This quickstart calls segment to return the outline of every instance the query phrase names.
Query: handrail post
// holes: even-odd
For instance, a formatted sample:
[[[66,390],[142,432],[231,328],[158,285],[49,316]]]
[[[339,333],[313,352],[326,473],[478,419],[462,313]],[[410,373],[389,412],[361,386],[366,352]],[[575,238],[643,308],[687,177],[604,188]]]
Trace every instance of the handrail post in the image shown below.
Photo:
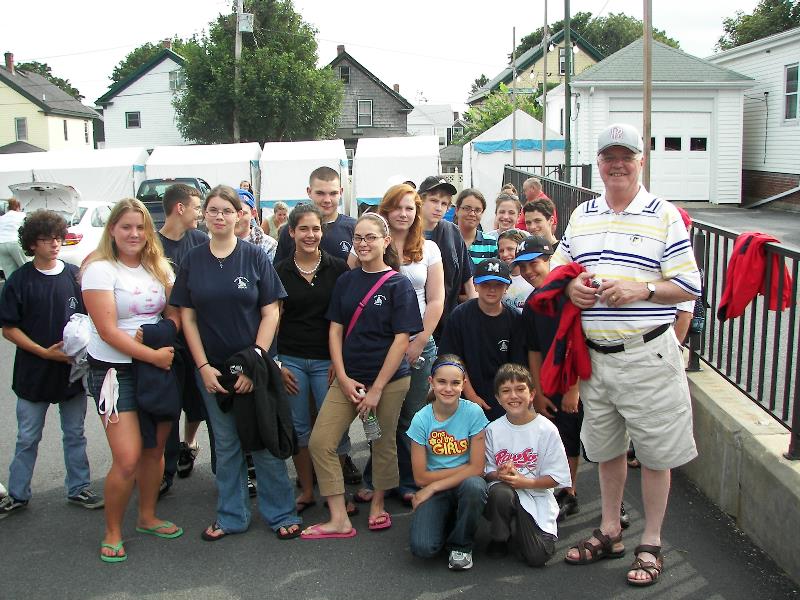
[[[793,405],[793,415],[790,433],[790,442],[788,451],[783,454],[784,458],[791,460],[800,460],[800,410],[798,410],[796,401]]]
[[[698,372],[702,370],[700,363],[701,337],[703,333],[689,333],[689,359],[687,367],[687,372]],[[705,246],[705,237],[699,229],[694,235],[693,246],[696,262],[699,269],[704,264]],[[702,288],[702,276],[701,279],[701,295],[697,300],[704,304],[704,294]]]

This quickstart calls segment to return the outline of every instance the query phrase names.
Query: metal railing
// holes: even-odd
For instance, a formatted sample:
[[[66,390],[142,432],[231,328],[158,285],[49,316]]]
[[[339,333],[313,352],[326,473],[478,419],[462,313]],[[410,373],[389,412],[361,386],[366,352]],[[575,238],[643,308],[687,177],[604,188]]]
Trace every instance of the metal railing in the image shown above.
[[[517,165],[514,168],[530,173],[530,176],[542,176],[552,179],[556,179],[563,182],[566,169],[565,164],[559,164],[555,165],[545,165],[544,172],[541,165]],[[570,181],[580,185],[585,188],[590,188],[592,183],[592,164],[581,164],[579,165],[570,165]]]
[[[799,358],[800,320],[798,313],[798,272],[800,268],[800,252],[779,244],[769,243],[764,245],[767,266],[777,257],[777,274],[769,267],[763,275],[764,295],[755,297],[740,317],[722,321],[717,314],[726,281],[728,265],[738,233],[701,221],[694,221],[692,230],[695,254],[703,275],[704,296],[708,305],[703,333],[690,336],[690,370],[698,369],[700,359],[742,392],[767,413],[790,430],[790,445],[785,457],[792,460],[800,459],[800,414],[796,402],[800,393],[800,362]],[[785,292],[783,273],[786,267],[792,278],[789,307],[783,311],[769,310],[773,298],[782,298]]]
[[[554,203],[557,209],[558,219],[557,229],[555,234],[557,239],[561,238],[571,215],[575,208],[583,202],[601,195],[591,190],[577,186],[568,184],[556,179],[535,175],[542,183],[543,191]],[[504,170],[503,183],[512,183],[521,195],[522,192],[522,183],[534,174],[519,167],[505,166]]]

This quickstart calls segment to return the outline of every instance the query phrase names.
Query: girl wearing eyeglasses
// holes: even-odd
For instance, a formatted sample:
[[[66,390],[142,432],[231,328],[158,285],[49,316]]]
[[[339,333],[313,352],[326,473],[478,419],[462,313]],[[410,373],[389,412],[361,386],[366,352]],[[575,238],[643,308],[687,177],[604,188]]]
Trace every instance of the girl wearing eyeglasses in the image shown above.
[[[482,216],[486,208],[486,200],[482,193],[474,188],[468,188],[458,194],[456,202],[456,214],[457,224],[468,250],[471,260],[476,264],[487,258],[495,258],[497,254],[497,240],[484,232],[479,228]]]
[[[250,524],[250,509],[247,488],[247,467],[233,412],[222,412],[216,394],[247,394],[253,391],[253,381],[242,371],[226,389],[220,382],[225,361],[249,348],[260,355],[272,346],[279,318],[279,301],[286,293],[266,254],[258,247],[235,237],[237,221],[250,218],[249,212],[244,211],[238,194],[229,186],[218,186],[210,191],[204,206],[205,219],[210,233],[210,244],[190,249],[183,262],[169,303],[180,308],[185,336],[197,370],[196,376],[214,436],[216,452],[217,514],[215,522],[203,531],[201,538],[207,541],[217,541],[229,534],[244,532]],[[264,449],[251,452],[258,481],[258,507],[264,519],[280,540],[298,537],[300,519],[295,512],[294,497],[285,462]]]
[[[395,432],[402,404],[410,384],[410,368],[405,356],[409,345],[409,337],[423,329],[417,298],[409,280],[396,272],[399,268],[397,253],[393,249],[388,222],[376,213],[365,213],[357,220],[352,243],[362,266],[345,273],[337,280],[326,317],[330,321],[329,344],[336,376],[324,401],[311,435],[309,446],[321,494],[327,498],[331,520],[306,528],[303,538],[316,539],[352,537],[357,534],[346,512],[342,471],[336,452],[341,437],[356,417],[368,418],[372,412],[380,424],[381,437],[372,441],[373,477],[374,492],[372,496],[368,524],[370,530],[381,530],[392,526],[391,516],[384,510],[384,492],[399,485]]]

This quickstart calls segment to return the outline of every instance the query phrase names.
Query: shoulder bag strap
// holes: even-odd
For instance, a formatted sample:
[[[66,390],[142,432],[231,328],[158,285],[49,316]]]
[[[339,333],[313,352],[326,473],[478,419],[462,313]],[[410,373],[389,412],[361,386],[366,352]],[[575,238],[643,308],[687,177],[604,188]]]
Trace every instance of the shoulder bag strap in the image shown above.
[[[368,291],[358,305],[350,321],[346,332],[345,337],[349,336],[367,303],[374,293],[391,277],[397,273],[397,271],[391,269],[380,277],[373,287]]]

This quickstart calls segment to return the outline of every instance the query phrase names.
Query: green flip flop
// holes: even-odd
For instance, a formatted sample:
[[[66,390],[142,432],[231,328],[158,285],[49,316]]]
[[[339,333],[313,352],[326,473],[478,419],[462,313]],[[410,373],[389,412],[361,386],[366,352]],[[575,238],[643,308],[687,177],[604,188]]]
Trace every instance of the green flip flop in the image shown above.
[[[158,537],[168,539],[173,539],[183,535],[183,529],[179,527],[174,531],[170,533],[162,533],[158,530],[169,528],[176,527],[174,523],[166,521],[156,526],[151,528],[136,527],[136,531],[140,533],[157,536]]]
[[[116,563],[125,561],[128,557],[127,554],[122,555],[118,555],[119,551],[123,549],[123,541],[121,541],[114,545],[106,543],[101,543],[101,548],[100,559],[105,562],[110,563]],[[115,555],[106,555],[102,553],[102,548],[107,548],[114,551]]]

